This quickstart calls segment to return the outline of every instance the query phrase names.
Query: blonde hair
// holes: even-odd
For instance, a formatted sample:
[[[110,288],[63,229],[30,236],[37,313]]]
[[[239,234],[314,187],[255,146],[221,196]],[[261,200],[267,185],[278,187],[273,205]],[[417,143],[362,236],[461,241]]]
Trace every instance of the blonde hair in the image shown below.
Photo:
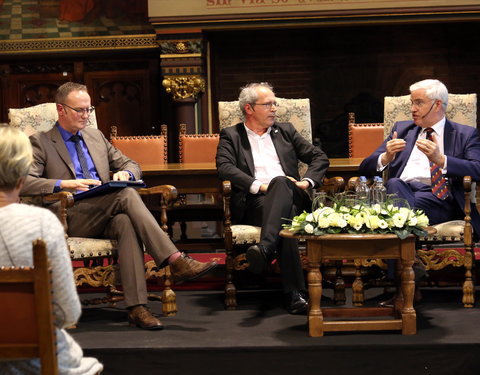
[[[28,138],[20,129],[10,126],[5,126],[4,124],[0,124],[0,191],[9,191],[14,189],[19,179],[27,175],[33,160],[32,149],[31,144]]]

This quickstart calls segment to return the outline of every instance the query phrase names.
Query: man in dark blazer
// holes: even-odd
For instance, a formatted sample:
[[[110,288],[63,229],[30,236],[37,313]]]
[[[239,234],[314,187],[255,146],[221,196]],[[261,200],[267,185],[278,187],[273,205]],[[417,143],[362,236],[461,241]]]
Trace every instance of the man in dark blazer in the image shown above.
[[[402,121],[395,124],[390,135],[383,144],[360,164],[360,174],[372,175],[388,169],[387,193],[406,199],[411,207],[424,210],[431,224],[435,224],[455,219],[464,219],[464,199],[463,176],[471,176],[474,181],[480,180],[480,141],[476,128],[452,122],[445,118],[446,109],[448,102],[448,91],[444,84],[437,80],[428,79],[416,83],[410,86],[413,121]],[[434,194],[436,190],[432,185],[430,162],[438,166],[442,172],[448,189],[444,195]],[[480,219],[476,206],[472,203],[472,225],[476,235],[480,234]],[[433,128],[432,140],[427,139],[427,133],[432,132]]]
[[[255,273],[261,273],[266,265],[275,258],[279,259],[287,310],[293,314],[306,312],[307,306],[304,277],[299,256],[297,240],[280,238],[279,233],[286,218],[291,218],[304,210],[311,211],[311,201],[306,189],[320,186],[329,164],[326,154],[303,138],[290,123],[276,123],[275,118],[278,105],[272,87],[265,83],[253,83],[242,88],[239,98],[239,104],[246,122],[222,129],[216,157],[219,179],[230,180],[232,184],[232,197],[231,202],[232,222],[258,226],[262,227],[260,243],[249,248],[246,254],[249,265],[249,270]],[[299,174],[298,165],[299,160],[307,164],[308,168],[302,179]]]
[[[68,210],[68,235],[75,237],[104,237],[117,240],[118,255],[122,282],[128,314],[129,323],[144,329],[154,330],[163,328],[162,323],[148,311],[143,248],[151,255],[159,267],[170,264],[174,280],[178,283],[198,277],[216,266],[214,262],[204,263],[198,262],[179,252],[146,207],[135,189],[127,187],[107,194],[76,201],[74,207]],[[59,87],[55,98],[59,120],[50,131],[37,133],[30,137],[33,148],[34,160],[21,194],[50,193],[65,190],[74,192],[86,191],[91,187],[110,181],[110,173],[113,172],[113,180],[127,181],[141,179],[141,171],[138,164],[124,155],[110,144],[99,130],[87,127],[88,118],[93,109],[86,85],[69,82]]]

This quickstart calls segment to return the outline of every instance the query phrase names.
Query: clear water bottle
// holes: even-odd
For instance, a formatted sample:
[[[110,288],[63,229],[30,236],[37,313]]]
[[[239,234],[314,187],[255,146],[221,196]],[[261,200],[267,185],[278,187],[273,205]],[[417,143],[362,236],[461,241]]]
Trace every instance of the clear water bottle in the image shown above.
[[[360,176],[359,182],[358,183],[356,187],[356,200],[358,203],[369,204],[370,192],[370,190],[367,184],[367,180],[365,176]]]
[[[385,202],[386,198],[386,189],[384,185],[383,184],[383,180],[380,176],[375,176],[374,180],[374,184],[371,190],[371,203],[374,204],[381,204]]]

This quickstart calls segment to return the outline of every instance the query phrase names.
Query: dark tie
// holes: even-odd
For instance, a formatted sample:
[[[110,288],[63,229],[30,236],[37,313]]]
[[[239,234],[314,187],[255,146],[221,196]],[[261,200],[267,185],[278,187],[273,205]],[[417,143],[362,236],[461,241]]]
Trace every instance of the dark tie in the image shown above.
[[[69,139],[75,143],[75,147],[80,164],[83,176],[86,179],[91,179],[92,177],[89,171],[86,158],[80,143],[80,137],[77,133],[77,135],[74,135]]]
[[[448,195],[448,191],[446,179],[444,178],[440,167],[436,164],[430,161],[431,181],[432,189],[432,193],[440,199],[445,200]],[[432,138],[433,128],[426,128],[426,138],[433,142],[433,136]]]

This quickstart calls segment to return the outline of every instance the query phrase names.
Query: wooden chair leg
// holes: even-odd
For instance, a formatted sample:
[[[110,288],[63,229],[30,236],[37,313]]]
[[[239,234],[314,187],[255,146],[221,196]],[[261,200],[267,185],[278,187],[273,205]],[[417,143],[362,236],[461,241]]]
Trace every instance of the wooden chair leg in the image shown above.
[[[475,294],[473,280],[472,280],[473,252],[471,248],[470,249],[466,248],[464,258],[465,276],[465,280],[462,287],[463,294],[462,301],[465,307],[473,307]]]
[[[233,282],[234,260],[231,251],[227,253],[225,262],[226,272],[225,298],[225,308],[228,310],[235,310],[237,306],[236,293],[236,288]]]
[[[171,288],[172,282],[170,266],[166,266],[165,269],[165,276],[164,289],[162,293],[162,299],[161,297],[162,305],[162,311],[164,316],[174,316],[177,312],[176,295]]]

